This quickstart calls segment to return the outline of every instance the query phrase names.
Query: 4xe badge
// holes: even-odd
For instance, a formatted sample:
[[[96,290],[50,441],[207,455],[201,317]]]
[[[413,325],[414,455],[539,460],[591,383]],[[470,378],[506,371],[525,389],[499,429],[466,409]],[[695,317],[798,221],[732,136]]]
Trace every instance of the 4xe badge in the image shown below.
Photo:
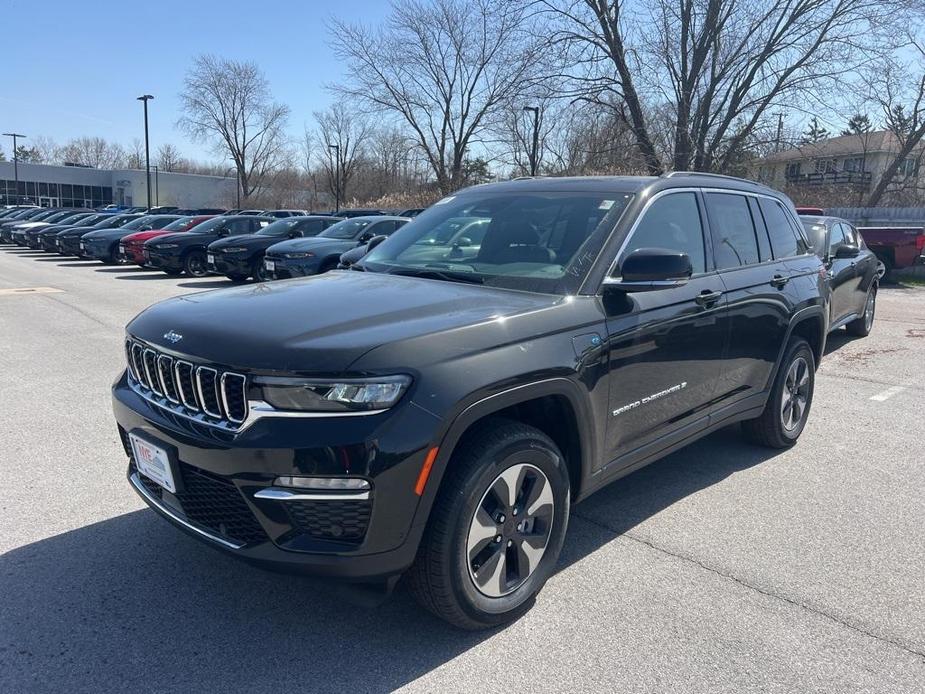
[[[183,338],[182,334],[178,333],[172,330],[164,334],[163,338],[174,344],[178,342]]]

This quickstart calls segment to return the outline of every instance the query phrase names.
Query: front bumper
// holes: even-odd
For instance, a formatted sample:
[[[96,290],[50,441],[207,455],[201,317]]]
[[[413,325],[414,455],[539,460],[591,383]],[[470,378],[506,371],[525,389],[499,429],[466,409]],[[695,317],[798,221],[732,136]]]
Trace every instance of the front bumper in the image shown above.
[[[156,249],[146,248],[143,252],[143,260],[148,266],[163,270],[183,271],[183,265],[180,254],[174,253],[170,253],[158,251]]]
[[[207,269],[212,273],[227,275],[248,276],[252,274],[252,268],[253,256],[244,253],[232,254],[226,254],[219,252],[207,251]]]
[[[125,244],[119,244],[119,253],[120,257],[132,263],[142,266],[147,264],[143,245]]]
[[[128,476],[131,486],[148,504],[177,527],[212,546],[263,567],[356,580],[378,580],[399,574],[413,562],[423,527],[414,485],[438,420],[409,403],[384,414],[371,416],[262,419],[239,433],[225,432],[179,417],[142,397],[129,384],[125,373],[113,387],[113,403],[120,436],[130,458]],[[319,499],[317,492],[309,499],[264,498],[284,488],[272,486],[276,477],[290,475],[339,476],[364,476],[372,485],[367,499]],[[139,474],[133,460],[128,434],[133,433],[168,451],[179,484],[176,496]]]
[[[265,257],[263,261],[265,266],[267,275],[275,279],[285,279],[310,276],[318,274],[317,259],[288,259],[275,256],[273,257]]]
[[[81,239],[80,248],[83,257],[101,260],[109,260],[112,243],[107,240],[85,240]]]
[[[20,231],[10,233],[10,239],[13,244],[21,246],[26,246],[26,236],[24,232]]]
[[[63,255],[70,256],[81,256],[82,252],[80,248],[80,244],[81,240],[80,236],[66,236],[64,237],[58,237],[57,252]]]

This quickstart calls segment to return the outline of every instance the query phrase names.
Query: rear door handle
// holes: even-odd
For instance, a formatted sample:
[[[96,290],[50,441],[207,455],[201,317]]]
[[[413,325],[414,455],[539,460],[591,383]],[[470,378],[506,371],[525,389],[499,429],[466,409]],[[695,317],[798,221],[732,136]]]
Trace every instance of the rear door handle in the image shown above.
[[[771,285],[778,288],[782,288],[789,282],[789,278],[776,273],[770,281]]]
[[[706,307],[716,303],[722,297],[722,292],[718,291],[713,291],[705,290],[695,297],[695,301],[701,306]]]

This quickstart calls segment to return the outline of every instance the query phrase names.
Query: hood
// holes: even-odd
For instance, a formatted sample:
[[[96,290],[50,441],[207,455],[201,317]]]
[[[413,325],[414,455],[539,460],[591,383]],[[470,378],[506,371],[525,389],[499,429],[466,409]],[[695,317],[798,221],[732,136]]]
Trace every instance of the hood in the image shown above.
[[[25,230],[48,226],[52,224],[49,222],[38,221],[40,222],[26,222],[15,225],[16,228],[20,230]]]
[[[108,228],[89,231],[81,237],[88,241],[101,240],[113,240],[121,238],[130,233],[132,233],[131,230],[124,230],[120,228]]]
[[[128,326],[128,333],[170,351],[244,370],[321,375],[342,373],[363,354],[382,345],[470,326],[545,308],[561,302],[561,297],[512,291],[442,281],[351,271],[335,271],[311,278],[263,283],[178,297],[156,304],[136,317]],[[163,336],[171,331],[183,336],[177,343],[168,342]],[[406,364],[395,364],[396,369],[408,369]]]
[[[216,234],[196,233],[191,231],[189,232],[170,232],[156,236],[150,242],[153,246],[162,243],[181,243],[207,245],[216,238]]]
[[[130,242],[141,243],[150,239],[171,234],[176,232],[160,230],[150,230],[148,231],[144,231],[134,232],[122,238],[124,242]]]
[[[343,252],[357,246],[358,241],[349,239],[345,240],[320,237],[308,237],[282,241],[272,245],[268,250],[268,253],[278,255],[286,253],[311,251],[318,252]]]
[[[251,234],[223,237],[212,242],[209,246],[210,249],[220,250],[225,248],[234,247],[242,247],[255,250],[268,247],[280,243],[280,237],[259,236]]]

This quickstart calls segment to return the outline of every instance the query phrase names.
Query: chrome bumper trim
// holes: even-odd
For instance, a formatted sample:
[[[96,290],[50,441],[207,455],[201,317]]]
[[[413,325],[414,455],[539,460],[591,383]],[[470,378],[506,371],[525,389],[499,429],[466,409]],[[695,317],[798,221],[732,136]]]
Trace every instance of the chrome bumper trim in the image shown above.
[[[354,493],[338,492],[304,492],[300,491],[296,492],[276,487],[272,487],[258,491],[253,497],[260,499],[267,499],[281,501],[362,501],[370,499],[370,493],[368,490]]]

